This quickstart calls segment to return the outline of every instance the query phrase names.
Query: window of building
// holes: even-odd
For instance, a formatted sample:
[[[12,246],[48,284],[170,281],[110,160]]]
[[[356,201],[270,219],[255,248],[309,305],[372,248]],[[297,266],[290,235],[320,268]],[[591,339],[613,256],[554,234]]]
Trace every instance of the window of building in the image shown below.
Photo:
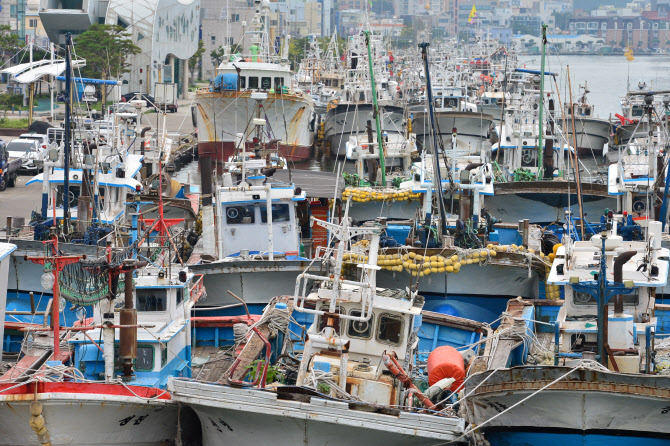
[[[37,19],[30,19],[29,22],[29,27],[32,28],[36,28],[37,26]]]
[[[151,345],[142,344],[138,344],[137,349],[137,358],[135,361],[135,369],[138,371],[152,371],[154,367],[154,347]]]
[[[255,77],[250,76],[248,79],[249,80],[248,85],[249,88],[252,89],[258,89],[259,85],[258,77],[253,76]]]
[[[235,206],[228,206],[226,209],[226,218],[227,224],[251,224],[255,223],[255,207],[252,205],[237,205]]]
[[[211,37],[211,43],[214,44],[216,43],[216,37],[217,36],[213,35]]]
[[[272,87],[272,78],[270,77],[262,77],[261,80],[261,88],[267,90],[271,89]]]
[[[239,14],[231,14],[231,18],[230,21],[233,22],[238,22],[240,21],[240,17]]]
[[[167,307],[167,290],[159,288],[136,288],[136,304],[138,312],[159,312],[166,311]]]
[[[290,212],[288,204],[272,204],[272,218],[273,222],[286,222],[290,221]],[[267,223],[267,207],[262,205],[261,209],[261,220],[263,223]]]
[[[17,16],[17,6],[15,5],[10,5],[10,15],[12,18],[16,18]]]
[[[124,29],[129,27],[129,23],[124,20],[120,17],[117,17],[117,25],[118,25],[124,28]]]
[[[377,332],[377,341],[398,345],[400,344],[401,337],[403,326],[403,320],[398,316],[387,314],[383,314],[379,316],[379,320]]]
[[[368,339],[371,337],[373,323],[375,318],[372,315],[368,321],[349,321],[348,325],[348,329],[347,333],[349,337]],[[350,312],[350,316],[357,317],[361,316],[361,310],[353,310]]]

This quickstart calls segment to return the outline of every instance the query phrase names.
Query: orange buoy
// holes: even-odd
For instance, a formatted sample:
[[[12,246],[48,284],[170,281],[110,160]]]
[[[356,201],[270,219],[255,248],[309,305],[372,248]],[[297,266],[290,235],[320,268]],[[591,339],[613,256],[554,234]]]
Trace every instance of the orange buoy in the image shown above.
[[[445,378],[453,378],[456,380],[449,390],[454,391],[460,387],[464,381],[465,373],[464,359],[460,352],[451,346],[441,346],[432,351],[429,356],[427,362],[428,378],[428,382],[430,386]]]

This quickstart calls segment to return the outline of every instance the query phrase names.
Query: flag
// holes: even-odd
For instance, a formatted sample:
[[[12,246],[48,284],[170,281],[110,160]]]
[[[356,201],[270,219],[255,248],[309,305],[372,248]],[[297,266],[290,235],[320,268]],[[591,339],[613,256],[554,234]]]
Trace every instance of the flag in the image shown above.
[[[468,19],[468,23],[472,23],[476,16],[476,12],[477,13],[475,4],[473,2],[473,6]]]

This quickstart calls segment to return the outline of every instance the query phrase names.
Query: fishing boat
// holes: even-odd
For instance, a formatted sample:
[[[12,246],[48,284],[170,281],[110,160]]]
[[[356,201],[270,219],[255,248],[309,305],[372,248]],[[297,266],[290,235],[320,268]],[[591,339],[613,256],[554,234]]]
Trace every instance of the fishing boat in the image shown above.
[[[403,132],[406,121],[403,107],[397,102],[397,82],[390,79],[387,71],[381,63],[381,55],[385,54],[380,38],[369,33],[365,35],[355,36],[348,41],[344,89],[339,100],[334,100],[329,103],[324,125],[324,138],[329,148],[331,157],[342,158],[346,157],[346,145],[352,135],[362,139],[368,135],[368,128],[375,120],[374,110],[377,106],[381,119],[381,127],[371,129],[374,133],[380,131],[389,135]]]
[[[625,242],[617,233],[617,226],[624,223],[624,215],[608,213],[605,231],[586,241],[570,242],[558,248],[548,282],[564,288],[565,300],[556,312],[544,313],[530,302],[513,301],[498,333],[498,341],[486,370],[469,377],[464,392],[470,396],[462,403],[469,418],[492,445],[557,443],[586,445],[599,444],[634,444],[657,445],[665,444],[670,433],[664,421],[664,411],[670,401],[670,378],[652,374],[662,356],[655,346],[663,336],[655,311],[655,289],[666,284],[668,267],[668,250],[662,247],[661,222],[649,222],[646,240]],[[513,354],[522,345],[522,354]]]
[[[613,129],[612,125],[607,119],[600,119],[595,116],[595,110],[593,105],[588,102],[587,95],[589,91],[586,81],[584,85],[579,87],[584,91],[577,103],[571,104],[565,104],[565,120],[560,121],[563,132],[569,142],[575,141],[575,148],[581,156],[586,155],[601,156],[603,153],[603,149],[610,139]],[[573,136],[573,124],[574,126],[574,139]]]
[[[367,444],[434,444],[439,441],[464,442],[462,420],[450,413],[412,408],[412,395],[418,398],[425,409],[435,409],[436,405],[412,383],[409,377],[417,344],[411,340],[418,329],[423,301],[416,293],[375,287],[376,260],[373,254],[368,263],[362,265],[357,279],[347,280],[340,276],[345,248],[353,236],[367,237],[373,253],[377,251],[380,234],[379,228],[348,228],[346,217],[342,226],[320,221],[340,240],[334,255],[333,275],[319,276],[303,272],[296,280],[295,294],[290,298],[277,297],[271,301],[258,324],[251,327],[245,346],[220,383],[171,378],[169,386],[176,400],[194,409],[200,419],[204,446],[229,441],[240,441],[252,434],[257,444],[273,444],[280,438],[290,444],[351,444],[363,441]],[[289,339],[287,328],[291,313],[313,317],[302,345],[302,355],[293,365],[295,384],[266,386],[271,350],[267,326],[269,319],[275,319],[280,332],[286,332],[284,339]],[[247,373],[245,367],[260,354],[256,377],[251,383],[242,380]],[[311,279],[322,283],[317,291],[308,294],[305,287]],[[440,391],[453,385],[455,380],[445,379],[435,386]],[[322,260],[331,263],[330,253]]]
[[[199,155],[225,161],[234,154],[237,134],[245,134],[253,118],[259,118],[254,111],[257,98],[262,97],[263,116],[273,139],[278,139],[278,152],[288,160],[305,160],[310,159],[314,127],[313,100],[308,94],[292,86],[292,77],[288,61],[288,40],[281,55],[275,53],[269,42],[270,13],[268,0],[254,0],[255,15],[246,33],[251,34],[251,45],[246,56],[234,55],[217,67],[217,75],[210,87],[196,91],[195,112],[197,118]]]
[[[119,252],[108,250],[104,257],[84,260],[84,255],[60,255],[56,236],[46,244],[47,255],[28,257],[29,261],[49,265],[54,270],[43,273],[42,278],[45,287],[52,287],[53,298],[45,311],[31,311],[39,319],[33,323],[1,321],[10,336],[23,335],[21,347],[0,379],[0,418],[4,426],[0,445],[66,444],[83,445],[89,444],[116,445],[134,443],[145,445],[174,444],[178,437],[176,421],[178,409],[165,389],[167,376],[190,376],[191,321],[190,310],[203,295],[202,279],[175,267],[148,266],[146,261],[135,261],[130,257],[135,247]],[[61,298],[77,307],[94,307],[92,318],[80,311],[78,320],[70,326],[60,326]],[[86,424],[86,433],[77,431],[74,421]],[[144,268],[134,278],[133,270]],[[14,311],[7,311],[8,318]]]
[[[464,88],[455,86],[436,85],[434,89],[434,95],[433,99],[435,116],[437,121],[437,129],[431,130],[430,120],[425,106],[420,109],[414,108],[413,115],[412,130],[417,133],[417,142],[421,148],[425,139],[430,139],[429,131],[438,131],[444,147],[448,147],[454,143],[452,135],[457,134],[455,143],[459,145],[461,151],[468,155],[478,155],[482,150],[490,149],[489,139],[492,132],[494,119],[492,115],[478,112],[476,104],[470,102]]]
[[[266,158],[248,158],[246,149],[243,144],[239,156],[238,170],[224,172],[223,183],[215,192],[216,219],[206,220],[207,208],[203,212],[203,220],[208,227],[195,249],[195,257],[190,262],[189,271],[205,275],[205,286],[213,292],[206,304],[214,307],[238,303],[238,299],[243,299],[252,312],[258,314],[267,303],[267,295],[270,290],[286,293],[293,289],[294,276],[308,265],[308,260],[301,254],[302,224],[299,217],[299,207],[306,202],[305,192],[295,185],[274,181],[271,176],[276,168],[271,166]],[[264,128],[264,120],[257,125]]]

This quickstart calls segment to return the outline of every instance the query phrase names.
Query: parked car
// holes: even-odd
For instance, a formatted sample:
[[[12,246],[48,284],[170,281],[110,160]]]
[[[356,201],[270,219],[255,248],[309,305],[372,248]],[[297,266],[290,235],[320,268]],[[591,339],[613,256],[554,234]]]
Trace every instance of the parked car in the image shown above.
[[[46,149],[49,143],[48,135],[39,133],[32,132],[30,133],[25,133],[20,135],[18,139],[25,139],[38,141],[41,147],[45,149]]]
[[[43,160],[46,150],[46,146],[43,148],[38,140],[32,139],[17,138],[9,142],[6,147],[6,151],[10,158],[21,159],[21,170],[39,172],[40,168],[35,161],[38,160]]]
[[[156,102],[153,96],[146,93],[134,92],[121,95],[125,102],[129,102],[132,100],[143,100],[147,102],[147,107],[154,107]]]

